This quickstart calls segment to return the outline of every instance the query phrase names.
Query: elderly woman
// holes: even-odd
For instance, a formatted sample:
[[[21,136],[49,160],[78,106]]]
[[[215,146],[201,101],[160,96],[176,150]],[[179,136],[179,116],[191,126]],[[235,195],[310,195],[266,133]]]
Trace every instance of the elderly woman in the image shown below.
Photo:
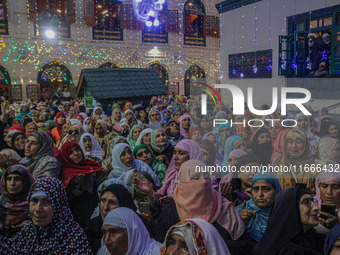
[[[112,112],[111,117],[112,123],[116,125],[120,125],[119,124],[122,118],[122,113],[120,109],[119,108],[115,108]]]
[[[86,225],[92,213],[98,202],[98,198],[95,191],[96,191],[99,185],[104,179],[105,175],[104,170],[98,162],[86,159],[79,145],[73,141],[67,141],[61,148],[62,159],[63,161],[61,176],[62,181],[68,194],[68,199],[71,209],[76,221],[82,226]]]
[[[92,252],[82,228],[74,221],[67,200],[65,191],[61,182],[55,178],[51,177],[44,177],[33,184],[28,197],[29,210],[31,217],[14,237],[10,239],[0,236],[1,252],[4,254],[77,254],[81,255],[86,254],[90,255]]]
[[[139,136],[135,145],[136,146],[142,144],[143,144],[151,148],[151,134],[152,130],[151,128],[147,128],[143,130],[142,131]]]
[[[16,133],[12,135],[11,142],[11,147],[14,151],[18,153],[21,158],[24,157],[25,153],[25,149],[26,135],[20,132],[16,132]]]
[[[221,236],[213,225],[206,221],[202,219],[196,218],[188,219],[177,224],[171,227],[166,236],[163,247],[161,249],[161,254],[164,255],[178,254],[187,255],[199,255],[203,254],[210,255],[217,254],[230,255],[229,250]]]
[[[168,139],[165,133],[162,129],[154,129],[151,133],[151,147],[154,155],[160,160],[163,160],[168,166],[173,155],[174,149],[172,145],[168,142]]]
[[[140,219],[135,212],[128,208],[120,207],[109,212],[105,218],[103,222],[102,230],[103,236],[103,242],[106,246],[102,246],[97,255],[108,254],[114,255],[118,254],[133,255],[137,254],[140,255],[144,255],[159,254],[160,252],[161,244],[153,239],[151,239],[149,234],[143,223]],[[112,233],[117,233],[113,236]],[[118,234],[119,238],[116,237]]]
[[[99,210],[100,215],[97,216],[90,220],[85,229],[85,232],[88,238],[93,251],[96,254],[99,249],[101,245],[102,234],[101,229],[103,222],[104,218],[106,217],[109,212],[116,208],[121,207],[131,208],[130,209],[136,212],[137,209],[133,201],[131,194],[127,189],[127,188],[120,184],[112,184],[108,186],[100,193]]]
[[[53,145],[52,140],[49,135],[45,133],[40,131],[36,131],[29,136],[26,141],[25,150],[25,157],[19,163],[26,166],[33,175],[38,178],[46,177],[50,176],[53,177],[58,178],[60,173],[60,165],[58,161],[54,156]]]
[[[104,144],[104,139],[107,133],[108,128],[106,122],[103,120],[97,120],[95,127],[94,136],[97,141],[101,147],[102,149]]]
[[[263,255],[272,255],[311,254],[323,254],[323,248],[325,239],[324,235],[317,234],[313,228],[318,224],[318,216],[319,210],[317,205],[317,201],[311,194],[301,187],[300,186],[286,189],[279,192],[275,199],[274,203],[267,226],[267,229],[256,251],[256,254]]]
[[[176,146],[178,142],[186,138],[184,136],[180,134],[180,131],[179,126],[177,122],[173,120],[172,120],[168,122],[164,129],[168,138],[170,144],[174,147]]]
[[[148,115],[149,119],[149,127],[152,129],[158,129],[162,128],[162,124],[163,122],[161,120],[161,115],[159,111],[154,109],[150,111]]]
[[[337,139],[330,137],[324,137],[319,140],[318,144],[318,148],[319,160],[316,160],[316,164],[320,164],[323,166],[322,167],[330,165],[336,166],[334,165],[340,163],[340,141]]]
[[[293,186],[297,183],[307,183],[307,187],[312,190],[314,190],[315,178],[315,174],[310,171],[304,171],[304,166],[308,167],[315,162],[310,152],[308,139],[305,133],[298,129],[293,129],[287,133],[284,139],[284,150],[283,155],[277,158],[273,161],[273,165],[279,167],[286,167],[291,170],[289,172],[279,171],[275,173],[279,180],[282,188],[285,189]],[[294,170],[296,167],[296,171]]]
[[[79,144],[83,152],[86,159],[90,159],[94,160],[99,163],[101,163],[102,159],[102,155],[103,151],[102,149],[92,134],[88,133],[85,133],[81,135],[80,139]]]
[[[14,236],[20,229],[24,225],[25,221],[29,219],[28,210],[28,204],[26,199],[30,188],[34,181],[32,176],[26,168],[20,165],[13,165],[7,169],[2,177],[1,181],[2,187],[2,193],[0,196],[0,234],[10,237]]]
[[[68,130],[68,134],[62,139],[61,146],[66,142],[69,141],[74,141],[78,143],[79,143],[81,135],[84,133],[84,130],[81,125],[75,124],[74,124],[70,126]]]
[[[222,197],[219,192],[213,189],[211,183],[211,177],[209,173],[205,173],[201,171],[197,171],[197,167],[203,169],[205,164],[197,160],[188,160],[180,166],[179,175],[179,182],[174,192],[174,201],[167,205],[163,210],[158,221],[158,231],[157,240],[163,240],[168,229],[173,225],[179,222],[192,218],[199,218],[209,222],[214,225],[227,244],[232,253],[240,252],[241,250],[246,249],[245,244],[244,235],[245,227],[234,206],[233,203]],[[241,237],[243,244],[237,242]]]
[[[260,172],[255,174],[252,181],[251,186],[251,191],[252,199],[246,202],[244,201],[242,205],[240,205],[236,208],[239,213],[241,218],[247,226],[247,232],[257,243],[260,242],[266,230],[269,217],[275,197],[281,190],[280,184],[277,178],[274,174],[267,172]]]
[[[190,129],[193,125],[193,123],[190,115],[186,115],[186,114],[179,118],[180,134],[187,138]]]
[[[159,187],[160,183],[157,176],[146,163],[143,162],[134,158],[131,148],[128,144],[122,143],[118,143],[120,144],[116,144],[112,151],[112,171],[109,173],[108,178],[116,178],[124,182],[127,186],[130,192],[132,192],[132,183],[131,176],[137,172],[144,171],[148,172],[151,175],[155,182],[157,187]]]

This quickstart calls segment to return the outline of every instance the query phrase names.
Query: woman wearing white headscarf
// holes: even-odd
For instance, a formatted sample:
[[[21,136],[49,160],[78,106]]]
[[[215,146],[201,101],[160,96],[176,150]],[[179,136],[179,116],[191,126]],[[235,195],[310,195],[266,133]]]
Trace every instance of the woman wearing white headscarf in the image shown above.
[[[80,138],[79,144],[83,152],[86,159],[91,159],[95,160],[99,163],[101,163],[102,157],[102,153],[103,151],[99,144],[96,140],[92,134],[88,133],[84,133]]]
[[[212,255],[219,254],[230,255],[229,250],[223,239],[219,233],[213,225],[206,221],[202,219],[198,218],[192,218],[179,223],[171,227],[166,236],[164,244],[161,250],[161,255],[165,255],[172,254],[171,252],[175,246],[174,244],[170,248],[168,244],[173,242],[173,236],[176,235],[181,239],[185,241],[187,248],[184,252],[187,251],[187,254],[194,255],[202,255],[200,254]]]
[[[340,163],[339,153],[337,151],[339,150],[340,146],[340,141],[337,139],[330,137],[324,137],[319,140],[318,145],[319,160],[317,160],[317,164],[321,164],[323,166],[333,165],[333,166]]]
[[[113,170],[109,173],[108,178],[115,178],[120,180],[124,182],[127,186],[130,192],[132,192],[132,184],[131,175],[136,171],[140,172],[145,171],[149,173],[152,177],[155,183],[158,188],[160,186],[160,182],[157,176],[147,164],[141,161],[134,158],[131,148],[128,144],[124,143],[116,144],[112,151],[112,168]]]
[[[149,127],[152,129],[161,129],[162,127],[161,115],[159,111],[155,109],[154,109],[150,111],[148,115],[149,121]]]
[[[123,207],[119,207],[109,212],[105,218],[103,224],[102,230],[103,234],[102,245],[101,249],[98,251],[97,255],[115,254],[136,255],[155,255],[160,254],[160,247],[163,245],[150,237],[149,233],[140,219],[135,212],[128,208]],[[110,234],[110,230],[121,231],[120,238],[112,238]]]
[[[151,148],[151,133],[153,129],[149,128],[143,130],[142,131],[139,136],[135,145],[136,146],[142,144],[144,144]],[[149,134],[149,137],[147,138],[144,138],[144,136],[146,135]],[[143,137],[144,139],[144,140],[143,142]]]

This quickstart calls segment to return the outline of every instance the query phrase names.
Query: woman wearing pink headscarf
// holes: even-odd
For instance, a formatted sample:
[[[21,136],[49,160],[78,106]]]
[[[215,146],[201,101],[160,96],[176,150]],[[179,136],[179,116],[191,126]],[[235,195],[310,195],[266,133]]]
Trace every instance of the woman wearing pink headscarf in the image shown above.
[[[184,136],[186,138],[188,137],[188,133],[193,124],[193,123],[192,119],[190,115],[184,114],[186,115],[181,116],[179,120],[180,130],[180,134]]]
[[[292,129],[288,128],[287,129],[283,129],[277,136],[274,143],[273,147],[273,151],[272,155],[271,160],[272,161],[276,158],[282,155],[284,151],[285,141],[285,137],[287,133]]]
[[[189,160],[198,160],[203,163],[204,163],[202,152],[199,144],[192,140],[187,139],[183,139],[176,145],[174,151],[173,156],[166,173],[162,188],[157,192],[162,196],[167,196],[172,197],[175,189],[178,183],[178,172],[180,168],[183,163]],[[214,183],[213,186],[217,188],[217,182],[215,178],[211,178]]]

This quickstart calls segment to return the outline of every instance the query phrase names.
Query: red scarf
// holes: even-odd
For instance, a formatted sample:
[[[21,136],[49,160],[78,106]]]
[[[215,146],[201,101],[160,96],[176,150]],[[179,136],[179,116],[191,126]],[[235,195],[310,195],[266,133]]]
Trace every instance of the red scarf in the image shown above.
[[[62,169],[61,176],[62,182],[65,188],[66,189],[67,189],[73,178],[80,174],[86,175],[87,174],[99,171],[104,171],[100,164],[93,160],[85,159],[85,157],[83,153],[79,144],[73,141],[68,141],[63,144],[61,148],[62,162]],[[71,150],[73,146],[77,147],[81,151],[83,158],[82,162],[76,164],[70,159],[69,155]]]
[[[62,112],[58,112],[55,119],[57,130],[60,136],[62,136],[62,128],[65,123],[66,123],[66,115]],[[59,124],[58,121],[58,117],[61,117],[59,116],[64,116],[65,120],[65,122],[63,124]]]

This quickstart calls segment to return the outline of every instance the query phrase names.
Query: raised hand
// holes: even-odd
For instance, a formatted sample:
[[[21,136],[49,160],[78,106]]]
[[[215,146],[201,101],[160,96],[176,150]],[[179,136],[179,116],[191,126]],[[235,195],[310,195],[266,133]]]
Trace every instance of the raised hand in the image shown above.
[[[246,201],[244,201],[242,205],[242,210],[240,212],[240,216],[242,220],[246,223],[255,215],[256,211],[253,211],[246,209]]]

